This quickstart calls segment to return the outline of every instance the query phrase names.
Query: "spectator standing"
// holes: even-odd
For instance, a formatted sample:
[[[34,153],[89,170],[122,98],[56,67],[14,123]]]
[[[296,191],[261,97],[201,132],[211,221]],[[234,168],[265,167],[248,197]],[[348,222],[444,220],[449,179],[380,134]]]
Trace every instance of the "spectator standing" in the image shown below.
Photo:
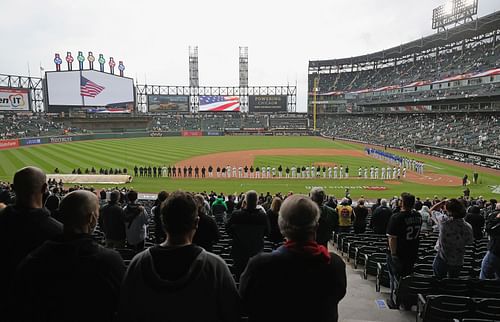
[[[45,202],[45,207],[50,213],[51,217],[52,217],[57,220],[57,221],[62,222],[61,213],[60,215],[59,208],[58,210],[60,201],[58,196],[54,194],[50,194],[47,198]]]
[[[42,198],[47,189],[46,176],[44,172],[40,169],[35,167],[25,167],[16,172],[13,179],[13,189],[16,194],[15,205],[10,205],[0,210],[0,251],[2,255],[2,263],[0,266],[0,292],[2,300],[0,303],[0,320],[9,321],[9,313],[8,309],[12,308],[11,304],[13,291],[12,284],[16,268],[19,264],[28,254],[47,240],[54,238],[62,233],[62,224],[56,220],[52,218],[47,210],[43,208]]]
[[[166,235],[163,229],[163,225],[161,221],[161,204],[167,199],[168,195],[169,194],[165,191],[161,191],[160,193],[159,191],[157,198],[153,207],[151,210],[151,214],[152,214],[155,226],[154,237],[155,235],[155,242],[158,244],[164,241],[166,237]]]
[[[333,231],[337,231],[339,223],[339,219],[338,215],[335,210],[325,205],[324,203],[326,200],[326,194],[322,187],[316,187],[311,190],[310,194],[311,200],[317,204],[320,210],[320,216],[316,233],[316,242],[321,245],[328,247],[328,243],[332,238]]]
[[[431,215],[429,207],[428,207],[424,205],[420,211],[419,212],[422,218],[422,225],[421,232],[428,232],[428,231],[432,230],[432,222]]]
[[[28,255],[18,268],[16,286],[17,319],[21,321],[112,321],[117,308],[120,286],[125,270],[125,265],[120,255],[97,244],[92,238],[91,234],[97,225],[99,213],[99,205],[97,197],[89,191],[79,190],[66,195],[61,202],[60,208],[64,224],[64,234],[52,241],[48,241]],[[89,308],[89,297],[94,301]]]
[[[327,248],[316,242],[316,229],[319,224],[320,210],[316,203],[305,196],[293,195],[285,200],[280,210],[279,217],[279,226],[287,242],[272,253],[262,253],[252,258],[241,278],[240,291],[245,310],[249,317],[249,321],[338,321],[338,315],[337,305],[346,293],[346,279],[345,264],[339,256],[328,252]]]
[[[198,209],[198,217],[199,217],[197,230],[193,238],[193,243],[201,247],[207,251],[211,252],[213,246],[220,238],[220,233],[217,225],[214,219],[207,215],[207,211],[205,205],[205,199],[200,193],[194,196]]]
[[[235,283],[225,262],[218,256],[208,252],[193,244],[192,240],[198,224],[198,208],[193,196],[184,192],[178,191],[171,194],[164,203],[161,213],[167,238],[162,244],[147,249],[134,257],[126,273],[123,281],[119,307],[118,320],[123,322],[134,321],[222,321],[226,322],[239,321],[240,317],[240,306],[238,293]]]
[[[248,191],[245,195],[242,208],[233,212],[226,225],[226,230],[233,240],[233,244],[231,250],[231,255],[234,261],[233,271],[238,279],[245,268],[250,257],[251,257],[262,251],[264,246],[264,236],[268,236],[270,231],[268,218],[265,212],[261,207],[257,207],[258,194],[254,191]]]
[[[483,232],[485,223],[485,219],[481,213],[481,209],[479,207],[474,205],[469,208],[468,211],[467,215],[465,217],[465,221],[470,224],[473,230],[473,235],[475,240],[478,240],[483,238]]]
[[[408,193],[401,193],[401,211],[393,214],[390,218],[387,229],[388,243],[387,265],[390,279],[390,287],[391,291],[388,306],[391,308],[397,308],[394,299],[394,291],[397,287],[400,278],[410,275],[417,258],[419,243],[419,236],[422,224],[422,218],[420,214],[414,210],[415,196]]]
[[[351,230],[352,218],[353,209],[350,205],[350,201],[347,197],[342,199],[341,203],[337,206],[337,210],[339,221],[339,232],[348,232]]]
[[[213,215],[217,223],[221,224],[226,220],[227,214],[227,208],[228,210],[225,200],[224,196],[220,196],[215,199],[212,203],[211,208],[212,215]]]
[[[357,204],[354,208],[353,211],[354,219],[353,226],[355,235],[356,234],[364,233],[366,230],[366,219],[368,215],[368,209],[364,206],[365,202],[363,199],[359,199]]]
[[[464,205],[457,199],[452,199],[448,200],[444,200],[430,208],[431,212],[444,206],[447,214],[442,214],[435,217],[439,226],[439,236],[435,248],[437,253],[433,263],[434,275],[439,278],[449,277],[452,278],[458,278],[462,266],[464,261],[465,246],[473,242],[473,234],[472,227],[464,221],[466,211]]]
[[[480,276],[480,279],[493,279],[500,280],[500,203],[497,203],[495,211],[494,211],[489,215],[486,226],[486,231],[489,236],[488,250],[485,256],[482,261]]]
[[[126,233],[125,232],[125,214],[123,208],[119,205],[120,193],[118,190],[115,190],[110,193],[110,199],[107,205],[103,206],[100,211],[100,225],[105,235],[106,241],[106,247],[111,248],[124,248],[125,246]]]
[[[132,190],[128,192],[127,197],[129,203],[124,207],[125,223],[126,238],[128,246],[137,252],[141,251],[144,248],[146,235],[146,226],[148,222],[147,216],[144,207],[138,204],[137,201],[138,195],[136,191]]]
[[[283,242],[283,235],[282,235],[278,225],[278,219],[279,211],[283,202],[280,196],[275,196],[272,201],[270,209],[267,211],[268,221],[269,219],[270,229],[269,240],[276,244]]]
[[[231,215],[234,210],[236,204],[235,201],[235,195],[231,194],[229,196],[228,194],[228,199],[226,203],[227,211],[227,215]]]

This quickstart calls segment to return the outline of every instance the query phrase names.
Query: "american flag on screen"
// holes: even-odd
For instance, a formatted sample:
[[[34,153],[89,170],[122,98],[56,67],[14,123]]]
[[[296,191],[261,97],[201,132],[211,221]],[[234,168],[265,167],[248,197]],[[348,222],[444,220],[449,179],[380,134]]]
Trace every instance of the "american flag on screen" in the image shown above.
[[[199,96],[199,111],[209,111],[213,112],[220,111],[240,111],[240,106],[239,97],[235,96]]]
[[[100,93],[106,88],[102,86],[101,86],[82,76],[81,77],[81,86],[80,88],[81,92],[81,96],[94,97],[98,95]]]

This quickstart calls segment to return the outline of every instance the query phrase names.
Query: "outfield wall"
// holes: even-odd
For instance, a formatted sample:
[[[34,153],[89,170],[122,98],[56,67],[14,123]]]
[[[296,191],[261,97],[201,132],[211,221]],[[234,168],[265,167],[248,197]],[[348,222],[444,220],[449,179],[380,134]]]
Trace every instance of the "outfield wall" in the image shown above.
[[[416,144],[415,147],[418,152],[436,155],[448,156],[454,158],[458,158],[461,162],[482,163],[486,164],[489,166],[500,166],[500,157],[478,153],[472,152],[441,147],[428,145]]]
[[[104,139],[121,139],[130,138],[153,137],[190,137],[209,136],[242,135],[290,136],[300,136],[311,135],[311,133],[306,131],[291,130],[289,131],[266,131],[262,132],[254,131],[247,131],[246,130],[225,132],[218,131],[182,130],[184,131],[144,131],[122,132],[95,133],[91,134],[71,135],[65,135],[41,137],[35,137],[0,140],[0,150],[15,148],[22,146],[30,146],[44,144],[52,144]]]

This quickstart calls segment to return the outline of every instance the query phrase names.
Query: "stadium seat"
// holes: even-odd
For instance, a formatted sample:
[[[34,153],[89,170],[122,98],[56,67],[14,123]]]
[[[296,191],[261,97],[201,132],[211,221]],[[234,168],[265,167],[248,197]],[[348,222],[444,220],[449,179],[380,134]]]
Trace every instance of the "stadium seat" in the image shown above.
[[[471,280],[471,292],[470,296],[478,298],[495,298],[500,299],[500,280]]]
[[[466,279],[462,279],[458,278],[458,279],[445,278],[437,282],[437,289],[435,294],[441,294],[457,296],[470,296],[470,280]]]
[[[373,253],[369,255],[367,253],[365,256],[365,263],[364,265],[363,276],[366,280],[368,275],[376,276],[378,272],[378,264],[381,263],[385,263],[386,261],[387,255],[384,251],[383,253]]]
[[[386,263],[377,263],[376,287],[376,292],[380,292],[380,286],[389,287],[390,287],[390,280],[388,271]]]
[[[431,295],[423,299],[423,307],[418,311],[417,320],[420,319],[425,322],[449,322],[454,320],[452,319],[460,319],[469,317],[474,308],[474,302],[470,297],[465,297],[442,295]]]
[[[475,304],[474,313],[474,317],[486,319],[493,319],[500,320],[500,299],[479,299]]]
[[[396,304],[402,304],[408,307],[417,304],[417,298],[419,294],[429,295],[430,294],[435,294],[437,290],[438,281],[432,276],[427,276],[411,275],[409,276],[403,277],[400,281],[396,290]]]

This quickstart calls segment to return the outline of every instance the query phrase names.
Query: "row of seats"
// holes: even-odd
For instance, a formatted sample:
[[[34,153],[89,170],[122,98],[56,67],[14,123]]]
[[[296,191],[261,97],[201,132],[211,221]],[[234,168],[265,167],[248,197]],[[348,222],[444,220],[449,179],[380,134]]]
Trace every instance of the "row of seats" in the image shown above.
[[[498,321],[500,318],[500,299],[496,298],[479,298],[459,296],[439,295],[430,295],[426,297],[420,296],[417,315],[417,321],[430,322],[448,322],[456,320],[463,321],[480,321],[476,319],[483,319],[483,321]],[[466,320],[468,317],[475,320]]]

